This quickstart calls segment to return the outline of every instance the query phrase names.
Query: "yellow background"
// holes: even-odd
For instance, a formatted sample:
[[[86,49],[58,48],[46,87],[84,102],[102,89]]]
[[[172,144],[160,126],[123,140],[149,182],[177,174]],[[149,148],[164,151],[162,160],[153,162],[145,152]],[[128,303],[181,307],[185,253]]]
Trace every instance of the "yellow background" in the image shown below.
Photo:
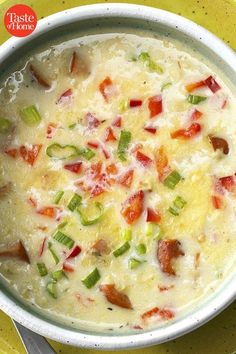
[[[130,351],[122,351],[123,354],[225,354],[231,354],[236,353],[236,302],[220,315],[209,323],[191,333],[173,341],[150,348]],[[138,0],[134,1],[130,0],[128,2],[158,7],[184,16],[194,21],[213,32],[236,50],[236,0]],[[39,19],[53,13],[64,9],[81,5],[96,3],[103,1],[67,0],[25,0],[21,1],[5,0],[0,0],[0,43],[6,40],[9,36],[3,25],[3,18],[6,11],[9,7],[17,3],[24,3],[33,7],[36,12]],[[0,311],[0,354],[24,354],[25,352],[9,318]],[[66,354],[90,354],[99,353],[92,350],[78,349],[50,341],[57,353]],[[126,2],[121,0],[107,2]],[[114,354],[115,352],[109,351],[108,354]]]

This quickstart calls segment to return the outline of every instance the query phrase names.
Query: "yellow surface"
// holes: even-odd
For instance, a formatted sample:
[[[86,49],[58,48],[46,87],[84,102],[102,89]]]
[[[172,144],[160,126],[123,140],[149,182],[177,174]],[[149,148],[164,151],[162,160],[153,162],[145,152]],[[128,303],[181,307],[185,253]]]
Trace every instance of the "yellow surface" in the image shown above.
[[[191,333],[173,341],[150,348],[131,351],[122,351],[123,354],[193,354],[231,354],[236,353],[236,302],[220,315],[209,323],[197,330]],[[184,16],[193,20],[213,32],[227,42],[230,46],[236,50],[236,0],[137,0],[135,1],[129,0],[130,3],[149,5],[168,10]],[[90,4],[102,1],[66,0],[52,0],[49,7],[48,0],[26,0],[22,1],[4,0],[0,0],[0,43],[6,40],[9,36],[3,25],[3,17],[6,10],[15,3],[24,3],[34,7],[39,19],[55,12],[68,8],[80,5]],[[0,312],[0,354],[24,354],[25,352],[9,318],[4,314]],[[93,350],[78,349],[50,341],[57,352],[63,354],[91,354],[98,353]],[[121,0],[112,2],[126,2]],[[116,352],[108,351],[111,354]]]

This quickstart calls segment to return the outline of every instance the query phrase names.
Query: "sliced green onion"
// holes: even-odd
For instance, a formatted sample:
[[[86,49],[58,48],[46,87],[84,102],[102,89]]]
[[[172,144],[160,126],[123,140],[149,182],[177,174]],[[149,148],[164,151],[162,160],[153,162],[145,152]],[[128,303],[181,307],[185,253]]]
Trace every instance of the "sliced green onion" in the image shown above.
[[[126,159],[125,154],[131,140],[131,132],[123,130],[122,130],[120,134],[120,137],[118,145],[118,157],[121,159],[119,160],[125,161]]]
[[[138,58],[141,61],[147,64],[148,68],[152,71],[154,71],[160,74],[164,73],[163,72],[163,68],[156,63],[156,62],[152,60],[149,54],[150,53],[145,52],[141,52]]]
[[[177,196],[173,203],[176,208],[178,209],[182,209],[187,203],[181,196]]]
[[[57,299],[57,294],[56,283],[53,281],[49,282],[46,286],[46,289],[51,296],[55,299]]]
[[[134,258],[130,258],[129,261],[129,268],[132,270],[136,268],[143,263],[143,262],[139,260]]]
[[[71,249],[74,245],[75,242],[68,236],[61,232],[62,231],[57,230],[55,234],[53,236],[54,239],[60,243],[64,245],[69,249]]]
[[[118,257],[122,255],[127,252],[130,248],[130,245],[128,241],[126,241],[123,245],[114,251],[113,250],[113,255],[116,257]]]
[[[172,86],[172,83],[170,82],[163,84],[161,88],[161,91],[163,91],[168,88]]]
[[[122,233],[122,238],[126,241],[130,241],[132,237],[132,233],[131,229],[125,229]]]
[[[48,248],[53,257],[56,264],[60,263],[59,262],[59,258],[55,252],[52,247],[52,243],[50,242],[48,242]]]
[[[154,239],[159,239],[162,235],[163,233],[161,228],[158,224],[151,222],[147,222],[146,225],[146,234],[148,237],[152,237]]]
[[[168,210],[172,215],[177,216],[179,215],[179,210],[175,208],[171,207],[169,207]]]
[[[69,125],[68,128],[72,130],[73,129],[76,127],[77,123],[73,123]]]
[[[197,104],[201,102],[206,100],[208,98],[204,96],[201,96],[189,94],[187,98],[188,102],[192,104]]]
[[[83,149],[82,150],[81,148],[80,153],[86,160],[88,160],[92,159],[95,155],[95,154],[91,149],[87,148]]]
[[[126,99],[127,100],[123,100],[119,102],[119,104],[118,108],[120,113],[124,113],[126,110],[128,106],[128,100]]]
[[[65,221],[61,223],[56,227],[59,229],[61,229],[65,227],[68,223],[68,221]]]
[[[52,274],[52,278],[55,282],[59,281],[64,274],[63,270],[56,270],[58,271],[54,271]]]
[[[76,146],[72,145],[61,145],[58,143],[54,143],[50,145],[49,145],[46,150],[46,154],[50,157],[56,159],[65,159],[75,157],[81,155],[81,153],[79,149]]]
[[[174,189],[177,184],[179,183],[182,178],[180,174],[175,170],[171,172],[166,178],[163,183],[166,186],[171,189]]]
[[[142,255],[146,254],[146,245],[142,243],[140,243],[140,244],[135,247],[137,248],[135,248],[138,255]]]
[[[40,275],[42,277],[46,276],[48,273],[45,263],[41,262],[42,263],[37,263],[37,267]]]
[[[59,204],[60,201],[64,194],[64,191],[58,191],[55,196],[54,200],[54,204]]]
[[[7,119],[3,118],[0,118],[0,133],[5,134],[6,134],[10,131],[12,127],[12,123]]]
[[[102,219],[103,215],[103,207],[101,203],[97,202],[95,204],[96,207],[99,211],[99,216],[95,217],[97,218],[91,219],[89,220],[79,208],[77,210],[80,216],[80,221],[83,226],[88,226],[93,225],[97,223]]]
[[[68,207],[69,210],[73,212],[77,207],[81,204],[82,198],[81,196],[75,193],[71,199],[67,207]]]
[[[38,111],[36,107],[37,106],[32,105],[27,107],[26,107],[21,110],[20,111],[20,116],[23,121],[28,125],[36,125],[40,123],[41,119],[40,113]]]
[[[99,272],[97,268],[95,268],[87,277],[82,280],[82,283],[89,289],[93,287],[98,281],[101,277]]]

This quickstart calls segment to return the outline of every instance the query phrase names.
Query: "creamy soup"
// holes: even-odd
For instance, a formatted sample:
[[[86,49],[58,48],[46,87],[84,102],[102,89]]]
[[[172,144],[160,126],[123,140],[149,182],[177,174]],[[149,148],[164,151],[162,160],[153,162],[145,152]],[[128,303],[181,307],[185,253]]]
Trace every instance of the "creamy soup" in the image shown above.
[[[51,317],[84,329],[127,331],[140,331],[172,322],[194,309],[217,289],[235,264],[236,232],[235,214],[236,206],[235,156],[236,152],[236,101],[233,92],[226,84],[223,77],[191,52],[168,40],[136,34],[102,34],[88,36],[46,47],[31,56],[0,85],[0,272],[11,288],[25,300]]]

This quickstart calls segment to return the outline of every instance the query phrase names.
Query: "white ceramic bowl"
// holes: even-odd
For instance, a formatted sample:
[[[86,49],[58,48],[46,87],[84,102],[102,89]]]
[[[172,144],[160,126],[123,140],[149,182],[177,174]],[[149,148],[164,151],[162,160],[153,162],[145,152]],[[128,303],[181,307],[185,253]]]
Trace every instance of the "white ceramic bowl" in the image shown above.
[[[223,71],[227,78],[236,83],[236,54],[220,40],[205,29],[184,18],[165,11],[143,6],[124,4],[98,4],[71,9],[56,14],[39,21],[36,31],[29,36],[21,39],[17,38],[11,38],[0,47],[0,70],[1,76],[7,75],[20,57],[27,55],[27,52],[43,43],[74,31],[89,29],[98,27],[104,31],[121,31],[121,28],[128,27],[146,29],[178,39],[193,47],[204,55]],[[236,289],[235,285],[236,275],[236,270],[212,296],[185,316],[160,328],[148,331],[124,335],[108,334],[100,334],[76,330],[65,326],[48,319],[25,305],[5,287],[4,282],[0,282],[0,308],[20,323],[37,333],[57,341],[81,347],[103,349],[121,349],[148,346],[164,342],[182,335],[198,327],[213,318],[236,298]]]

